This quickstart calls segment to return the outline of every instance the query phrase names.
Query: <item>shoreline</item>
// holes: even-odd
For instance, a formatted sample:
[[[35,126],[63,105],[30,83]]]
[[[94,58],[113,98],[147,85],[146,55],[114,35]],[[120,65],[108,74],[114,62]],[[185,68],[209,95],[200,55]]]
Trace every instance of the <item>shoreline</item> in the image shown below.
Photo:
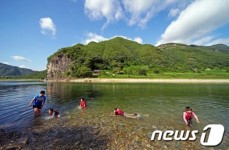
[[[0,82],[4,81],[15,82],[54,82],[79,83],[222,83],[229,84],[229,79],[178,79],[146,79],[124,78],[81,78],[77,79],[69,79],[51,80],[32,79],[0,79]]]
[[[65,82],[82,83],[224,83],[229,84],[229,79],[133,79],[127,78],[129,79],[123,78],[116,79],[114,78],[82,78],[84,79],[79,79],[61,80],[45,80],[45,82]]]

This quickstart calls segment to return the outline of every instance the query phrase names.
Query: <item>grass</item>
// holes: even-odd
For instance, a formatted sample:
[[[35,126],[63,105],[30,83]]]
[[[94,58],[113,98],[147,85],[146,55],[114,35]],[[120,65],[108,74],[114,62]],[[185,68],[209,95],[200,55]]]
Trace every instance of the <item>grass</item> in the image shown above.
[[[145,79],[229,79],[229,72],[228,72],[224,70],[211,70],[209,71],[203,71],[199,73],[189,72],[182,73],[180,72],[161,72],[158,74],[151,72],[150,72],[146,75],[148,76],[138,75],[119,74],[114,74],[110,73],[105,75],[94,76],[98,78],[126,78]],[[13,77],[0,77],[0,80],[22,80],[43,80],[40,78],[32,78],[29,76],[23,76],[23,78]]]
[[[114,74],[114,77],[113,74],[107,75],[102,75],[97,77],[100,78],[137,78],[154,79],[229,79],[229,72],[227,72],[223,70],[216,70],[218,71],[213,70],[211,71],[204,71],[199,73],[189,72],[182,73],[178,72],[163,72],[158,74],[152,73],[148,73],[147,76],[134,75],[120,74]]]

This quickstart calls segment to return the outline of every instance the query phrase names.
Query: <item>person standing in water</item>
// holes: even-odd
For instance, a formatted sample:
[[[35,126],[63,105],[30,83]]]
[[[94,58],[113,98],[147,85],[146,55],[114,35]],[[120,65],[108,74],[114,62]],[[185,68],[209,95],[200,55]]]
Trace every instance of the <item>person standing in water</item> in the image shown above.
[[[29,105],[30,107],[33,103],[34,114],[35,112],[35,117],[37,117],[41,116],[40,112],[41,114],[41,109],[42,109],[44,105],[46,100],[45,91],[40,91],[40,94],[35,96],[31,101]]]
[[[185,123],[187,126],[191,126],[192,122],[192,118],[195,118],[197,123],[199,123],[199,120],[197,116],[188,105],[185,109],[185,111],[183,113],[183,119]]]
[[[136,119],[141,118],[140,114],[135,113],[133,114],[127,113],[123,111],[119,108],[114,108],[114,115],[124,116],[124,117]]]
[[[80,105],[81,109],[86,109],[86,102],[85,98],[81,98]]]

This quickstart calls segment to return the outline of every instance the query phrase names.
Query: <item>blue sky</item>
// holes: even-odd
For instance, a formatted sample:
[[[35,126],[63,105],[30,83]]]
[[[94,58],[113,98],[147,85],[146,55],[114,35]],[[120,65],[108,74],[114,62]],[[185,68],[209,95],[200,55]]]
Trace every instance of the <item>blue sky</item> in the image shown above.
[[[227,0],[143,0],[38,0],[0,0],[0,62],[11,65],[28,68],[35,70],[42,70],[46,69],[47,57],[55,52],[62,47],[71,46],[78,43],[86,44],[91,41],[99,42],[110,39],[117,36],[121,36],[130,40],[145,44],[146,43],[156,45],[171,42],[176,42],[188,44],[207,45],[211,45],[221,43],[229,45],[229,1]]]

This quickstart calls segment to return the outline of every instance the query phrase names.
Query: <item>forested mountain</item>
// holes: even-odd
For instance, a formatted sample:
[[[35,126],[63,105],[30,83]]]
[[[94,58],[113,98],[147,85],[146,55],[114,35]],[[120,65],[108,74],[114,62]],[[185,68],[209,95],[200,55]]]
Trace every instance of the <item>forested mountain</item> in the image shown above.
[[[34,71],[30,69],[16,67],[16,66],[7,65],[7,64],[0,63],[0,76],[14,76],[23,75],[27,75],[33,73]]]
[[[86,45],[79,44],[61,49],[48,58],[48,79],[54,79],[72,77],[90,77],[94,72],[99,70],[102,73],[128,74],[130,75],[135,74],[146,75],[150,72],[156,73],[169,71],[172,72],[200,72],[207,69],[224,70],[229,70],[229,46],[221,44],[210,46],[184,45],[186,44],[170,43],[161,45],[157,47],[149,44],[142,44],[119,37],[115,38],[110,40],[97,43],[95,42],[91,42]]]

